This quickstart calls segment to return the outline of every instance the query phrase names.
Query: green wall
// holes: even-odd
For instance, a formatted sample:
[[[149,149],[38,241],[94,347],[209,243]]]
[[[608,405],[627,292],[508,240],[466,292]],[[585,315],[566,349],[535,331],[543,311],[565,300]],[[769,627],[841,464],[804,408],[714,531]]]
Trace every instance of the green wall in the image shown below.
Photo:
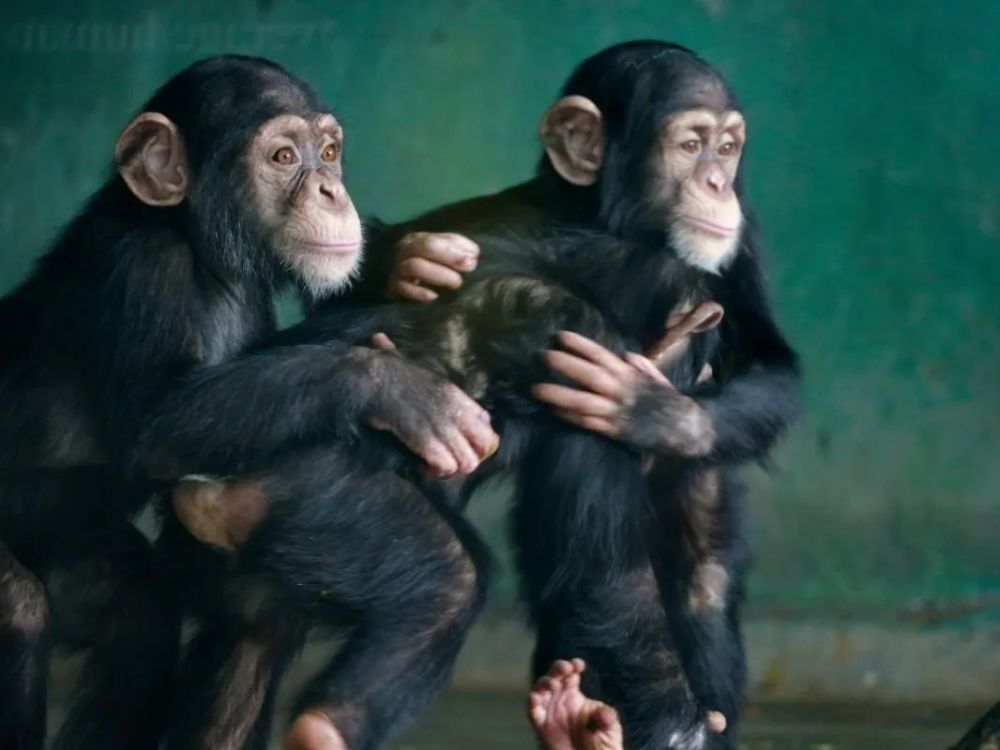
[[[392,220],[455,198],[497,189],[527,176],[537,155],[534,124],[575,62],[605,45],[634,37],[662,37],[690,45],[718,65],[740,91],[749,115],[748,185],[770,244],[773,287],[780,318],[805,358],[807,416],[778,455],[772,476],[755,475],[752,513],[757,562],[752,598],[758,613],[889,616],[917,603],[971,605],[1000,592],[1000,386],[1000,181],[996,172],[1000,145],[1000,4],[992,0],[828,0],[562,0],[347,2],[185,0],[157,5],[127,0],[82,3],[6,0],[0,12],[0,290],[16,283],[105,172],[115,137],[137,105],[173,72],[200,56],[232,50],[273,57],[312,83],[337,108],[347,128],[347,182],[360,208]]]

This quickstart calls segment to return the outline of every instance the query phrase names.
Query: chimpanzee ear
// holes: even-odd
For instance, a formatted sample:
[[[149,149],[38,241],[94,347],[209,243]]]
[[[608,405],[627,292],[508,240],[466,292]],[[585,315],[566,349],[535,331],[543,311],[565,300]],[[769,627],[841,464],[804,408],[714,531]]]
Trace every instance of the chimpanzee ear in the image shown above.
[[[544,115],[540,128],[540,132],[545,149],[554,168],[567,181],[575,185],[585,186],[592,185],[597,181],[604,154],[604,135],[602,114],[598,107],[588,98],[577,95],[565,96],[554,104]]]
[[[144,112],[128,124],[118,139],[115,150],[115,159],[120,175],[133,193],[141,201],[152,206],[173,206],[182,202],[186,195],[188,183],[188,171],[184,147],[178,128],[169,118],[157,112]]]

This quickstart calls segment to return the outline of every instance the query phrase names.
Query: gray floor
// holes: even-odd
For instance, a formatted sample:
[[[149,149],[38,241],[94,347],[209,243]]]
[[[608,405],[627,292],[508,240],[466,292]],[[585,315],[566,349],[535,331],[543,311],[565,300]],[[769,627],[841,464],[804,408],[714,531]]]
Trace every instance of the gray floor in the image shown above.
[[[880,707],[873,704],[869,706],[775,705],[751,706],[746,713],[742,750],[943,750],[953,744],[989,706],[983,705],[966,709],[948,708]],[[396,750],[533,750],[535,746],[523,712],[524,693],[517,691],[453,691],[443,694],[429,709],[414,728],[396,744]],[[73,690],[78,661],[59,659],[54,666],[52,728],[62,719],[62,709]],[[289,698],[314,665],[316,654],[308,652],[304,662],[292,671],[280,703],[286,706]],[[278,750],[280,739],[276,733],[272,747]],[[280,715],[277,727],[284,726],[285,717]]]
[[[958,710],[879,709],[782,706],[750,709],[747,716],[743,745],[744,750],[943,750],[953,744],[985,709]],[[522,696],[513,694],[451,693],[444,696],[431,708],[417,727],[397,745],[398,750],[532,750],[534,746],[522,712]]]

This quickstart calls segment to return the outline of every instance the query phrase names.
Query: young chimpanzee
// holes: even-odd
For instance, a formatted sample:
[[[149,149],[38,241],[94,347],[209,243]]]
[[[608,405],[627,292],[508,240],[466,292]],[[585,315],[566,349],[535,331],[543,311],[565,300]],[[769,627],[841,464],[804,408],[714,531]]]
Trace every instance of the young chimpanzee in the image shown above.
[[[361,223],[342,182],[340,154],[344,142],[338,121],[306,85],[267,60],[224,56],[192,65],[163,86],[124,130],[116,146],[116,170],[42,259],[32,276],[0,303],[0,748],[40,750],[44,742],[48,655],[53,644],[92,649],[86,684],[55,743],[56,748],[157,748],[169,708],[179,635],[177,616],[153,566],[145,539],[129,524],[155,487],[149,467],[170,478],[170,468],[137,456],[138,433],[153,413],[182,408],[188,428],[201,434],[205,445],[274,457],[289,443],[331,441],[360,419],[393,432],[441,473],[471,469],[495,440],[482,410],[455,387],[384,352],[333,345],[287,353],[279,371],[250,359],[230,368],[231,356],[273,334],[273,292],[292,281],[307,293],[321,296],[345,283],[360,259]],[[412,597],[437,598],[453,621],[464,602],[455,591],[468,590],[472,567],[460,541],[461,534],[445,520],[408,523],[403,507],[393,507],[393,527],[357,529],[359,543],[426,550],[427,560],[398,578],[408,579]],[[430,638],[427,618],[409,618],[405,607],[393,616],[404,637],[421,644]],[[351,466],[320,465],[309,481],[314,484],[352,483]],[[373,606],[368,588],[331,592],[363,613]],[[355,507],[346,519],[321,518],[352,533],[361,511]],[[395,668],[418,671],[412,648]],[[303,372],[298,357],[309,358],[320,365]],[[374,507],[383,502],[375,491],[365,502]],[[368,581],[368,571],[356,569],[353,576]],[[339,574],[350,580],[352,560]]]
[[[746,134],[739,106],[717,72],[690,51],[673,44],[643,40],[613,46],[582,63],[564,87],[562,98],[546,113],[541,129],[546,148],[537,179],[499,193],[450,205],[390,230],[373,243],[375,270],[364,281],[370,292],[388,284],[393,295],[426,301],[438,295],[428,287],[461,285],[457,272],[475,265],[476,247],[459,237],[426,232],[503,232],[508,227],[566,226],[603,231],[684,260],[684,268],[699,270],[680,283],[685,293],[665,320],[678,321],[674,333],[711,328],[709,307],[694,304],[701,297],[691,285],[706,285],[709,298],[723,304],[727,318],[720,329],[685,341],[670,333],[674,363],[667,371],[673,384],[640,377],[634,365],[572,338],[563,341],[572,351],[549,352],[545,358],[555,371],[594,392],[590,394],[554,385],[539,385],[534,394],[552,404],[563,418],[656,455],[649,478],[657,514],[663,521],[650,545],[681,658],[701,706],[723,714],[730,727],[720,742],[733,746],[746,671],[738,620],[747,560],[741,524],[742,490],[734,465],[764,456],[797,409],[798,360],[777,328],[767,302],[756,229],[743,201],[738,168]],[[629,280],[620,285],[618,303],[639,315],[662,281],[651,271],[644,282]],[[707,428],[676,441],[677,426],[707,415]],[[714,383],[696,383],[700,364],[707,360],[715,370]],[[707,454],[699,439],[713,435]],[[656,326],[640,344],[649,346]]]
[[[387,332],[401,353],[454,378],[495,415],[504,438],[492,468],[514,467],[519,475],[513,530],[526,594],[539,634],[534,667],[538,675],[557,657],[585,657],[597,682],[588,689],[620,710],[630,747],[733,747],[744,667],[737,618],[742,589],[743,545],[737,488],[730,466],[766,453],[796,410],[797,360],[775,325],[766,301],[754,228],[742,209],[738,168],[745,139],[745,121],[726,85],[712,68],[684,48],[656,42],[623,44],[589,59],[576,71],[542,125],[547,154],[537,180],[493,199],[477,199],[404,226],[388,242],[411,230],[470,229],[484,249],[478,267],[461,288],[431,307],[354,310],[332,305],[315,311],[304,324],[279,336],[277,346],[332,340],[353,331],[360,341],[376,331]],[[727,311],[723,326],[695,337],[664,378],[641,359],[620,355],[660,340],[670,318],[686,318],[718,302]],[[561,328],[592,337],[560,334],[564,351],[546,353],[544,364],[597,392],[588,393],[557,384],[530,386],[550,377],[538,356]],[[375,465],[413,476],[405,460],[382,447]],[[674,659],[679,650],[700,709],[689,704]],[[457,490],[463,500],[490,470],[486,467]],[[648,481],[643,472],[640,450],[658,456]],[[531,394],[558,407],[560,423],[541,410]],[[474,233],[511,224],[519,230],[502,237]],[[707,724],[719,734],[706,734],[703,711],[722,712]],[[706,363],[715,368],[713,382],[698,382]],[[249,477],[246,486],[269,485],[265,476]],[[210,470],[224,474],[229,467],[218,461]]]

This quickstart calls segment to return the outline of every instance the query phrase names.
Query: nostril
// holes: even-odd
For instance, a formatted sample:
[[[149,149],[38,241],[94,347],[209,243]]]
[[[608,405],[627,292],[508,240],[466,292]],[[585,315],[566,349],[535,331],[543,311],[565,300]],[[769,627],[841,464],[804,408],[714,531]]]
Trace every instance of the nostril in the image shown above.
[[[338,185],[321,182],[319,185],[319,190],[320,194],[328,199],[335,207],[342,207],[344,203],[345,192],[342,187]]]

